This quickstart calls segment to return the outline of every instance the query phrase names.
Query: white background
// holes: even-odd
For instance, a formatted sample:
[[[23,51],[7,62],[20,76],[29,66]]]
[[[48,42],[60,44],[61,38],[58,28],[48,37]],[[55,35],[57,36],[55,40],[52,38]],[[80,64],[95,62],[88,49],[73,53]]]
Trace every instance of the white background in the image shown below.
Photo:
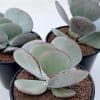
[[[56,10],[54,1],[56,0],[0,0],[0,12],[5,12],[6,10],[6,9],[14,7],[15,9],[15,7],[20,8],[24,10],[30,14],[33,20],[34,24],[33,32],[34,31],[35,31],[40,34],[43,39],[45,39],[45,37],[49,31],[53,28],[60,26],[66,25],[62,19],[61,19]],[[91,73],[91,74],[95,82],[96,90],[95,96],[95,100],[100,100],[100,77],[99,79],[100,75],[100,54],[98,54],[98,55],[94,64],[93,63],[93,67]],[[0,100],[10,100],[9,97],[9,91],[7,90],[3,87],[1,81],[0,83]],[[57,0],[62,4],[66,11],[67,13],[68,11],[67,0]],[[69,15],[70,17],[70,13],[69,11]]]

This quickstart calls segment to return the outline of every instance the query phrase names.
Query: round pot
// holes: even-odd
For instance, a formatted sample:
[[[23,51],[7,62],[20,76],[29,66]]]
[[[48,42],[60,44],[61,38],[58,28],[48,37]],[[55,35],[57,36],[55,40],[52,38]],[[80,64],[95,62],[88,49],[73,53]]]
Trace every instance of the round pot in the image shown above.
[[[91,71],[91,69],[92,65],[95,60],[96,57],[99,52],[99,50],[93,48],[82,44],[80,44],[77,42],[79,45],[82,51],[83,58],[81,62],[80,61],[80,65],[82,65],[82,69],[84,69],[90,71]],[[46,42],[50,42],[49,43],[56,37],[56,34],[55,36],[51,30],[47,35],[46,38]],[[59,30],[70,37],[68,34],[69,28],[69,26],[64,26],[56,28]]]
[[[38,96],[34,96],[26,94],[23,93],[19,91],[14,87],[14,83],[15,79],[28,79],[26,78],[30,79],[34,79],[34,76],[33,76],[24,70],[20,69],[13,78],[11,83],[10,92],[10,100],[94,100],[95,90],[95,86],[93,81],[90,75],[84,80],[78,84],[74,86],[69,87],[69,88],[74,89],[75,89],[77,93],[74,97],[68,98],[58,98],[52,95],[50,91],[47,91],[43,94]],[[80,90],[77,90],[78,87]]]

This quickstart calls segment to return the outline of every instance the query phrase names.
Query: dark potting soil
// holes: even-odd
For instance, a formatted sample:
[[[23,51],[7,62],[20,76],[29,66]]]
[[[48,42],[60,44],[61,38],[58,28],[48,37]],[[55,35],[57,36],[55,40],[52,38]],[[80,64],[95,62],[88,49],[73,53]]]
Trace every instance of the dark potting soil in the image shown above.
[[[11,53],[4,53],[0,52],[0,62],[13,62],[14,61],[13,54]]]
[[[23,93],[17,90],[16,87],[13,87],[13,93],[12,94],[14,98],[14,100],[91,100],[90,97],[91,99],[92,88],[93,84],[91,78],[90,80],[90,76],[89,75],[86,79],[75,85],[70,87],[67,88],[69,88],[75,91],[76,91],[76,95],[70,98],[58,98],[53,95],[52,94],[50,91],[47,91],[43,94],[38,96],[34,96]],[[36,77],[32,77],[34,76],[30,74],[24,70],[21,70],[23,71],[19,71],[21,72],[17,74],[16,79],[27,79],[34,80],[35,78]]]
[[[93,48],[86,45],[81,44],[77,43],[79,44],[82,51],[82,55],[85,56],[87,56],[95,53],[96,51],[97,50]],[[56,28],[65,34],[68,35],[68,33],[69,27],[67,26],[62,27]],[[55,35],[51,32],[50,32],[47,37],[46,40],[48,42],[50,42],[57,36]]]

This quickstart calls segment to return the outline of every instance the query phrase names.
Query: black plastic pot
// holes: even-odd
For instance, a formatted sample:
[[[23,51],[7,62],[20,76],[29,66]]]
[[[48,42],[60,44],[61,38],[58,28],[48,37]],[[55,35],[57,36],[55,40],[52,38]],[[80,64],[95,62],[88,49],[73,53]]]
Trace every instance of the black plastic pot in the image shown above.
[[[80,65],[82,65],[82,67],[80,68],[87,70],[87,71],[91,71],[92,67],[93,64],[96,58],[96,57],[100,50],[96,50],[95,53],[89,54],[91,55],[83,56],[81,63],[80,61]],[[48,38],[53,34],[51,31],[47,34],[45,41],[46,39],[46,42],[51,42],[47,40],[49,39]],[[69,26],[62,26],[57,28],[58,30],[62,28],[69,28]],[[54,34],[54,37],[52,39],[56,37]]]
[[[5,88],[8,89],[10,88],[10,83],[13,77],[20,67],[19,68],[19,64],[18,66],[16,62],[0,62],[0,79]]]
[[[12,80],[10,84],[10,92],[9,90],[10,94],[10,100],[14,100],[13,92],[14,82],[16,78],[16,77],[20,72],[22,69],[20,68],[16,73]],[[89,100],[94,100],[95,94],[95,85],[93,80],[91,76],[92,75],[89,75],[89,79],[90,79],[92,83],[91,84],[92,89],[91,96]]]

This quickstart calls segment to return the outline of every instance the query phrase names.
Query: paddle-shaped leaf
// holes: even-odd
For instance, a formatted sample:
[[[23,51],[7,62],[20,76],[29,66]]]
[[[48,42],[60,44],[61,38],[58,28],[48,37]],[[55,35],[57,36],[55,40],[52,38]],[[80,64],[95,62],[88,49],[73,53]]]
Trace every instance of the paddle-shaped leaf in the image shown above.
[[[95,21],[94,22],[94,23],[96,27],[96,32],[100,32],[100,18]]]
[[[69,89],[61,88],[57,88],[59,89],[51,89],[52,93],[57,97],[61,97],[60,98],[66,97],[66,98],[74,96],[76,93],[76,92]]]
[[[21,46],[26,43],[33,40],[38,39],[36,34],[32,34],[30,33],[28,34],[21,34],[12,39],[9,43],[10,46]]]
[[[80,43],[85,44],[94,48],[99,49],[100,49],[100,32],[94,32],[96,33],[88,34],[80,38],[79,41]]]
[[[32,95],[39,95],[43,93],[47,90],[47,85],[49,84],[45,81],[33,80],[24,80],[20,79],[22,80],[16,80],[14,83],[14,84],[18,90],[24,93],[26,93]]]
[[[0,44],[0,50],[1,50],[7,47],[7,42],[3,42],[5,43]]]
[[[20,26],[23,30],[24,33],[28,33],[32,31],[33,26],[33,22],[30,16],[28,15],[30,14],[28,14],[22,10],[17,8],[11,8],[7,10],[5,14],[5,17],[9,19],[15,23],[19,25],[20,25]]]
[[[0,12],[0,18],[5,16],[4,15],[4,14]]]
[[[36,44],[31,48],[30,52],[38,61],[40,56],[40,55],[46,51],[46,50],[50,49],[54,49],[55,47],[52,45],[48,43],[38,43]]]
[[[93,21],[94,21],[100,17],[100,7],[97,3],[92,0],[69,0],[70,4],[69,2],[70,6],[70,8],[73,16],[83,16]]]
[[[61,72],[56,75],[49,80],[48,87],[53,88],[60,88],[70,86],[78,83],[84,79],[88,76],[88,72],[87,71],[77,70],[68,70]]]
[[[69,25],[70,25],[70,20],[67,15],[65,11],[61,5],[60,5],[58,1],[55,2],[56,8],[57,10],[62,19]]]
[[[55,49],[50,49],[52,50],[47,50],[46,52],[42,53],[42,54],[39,58],[39,60],[42,66],[42,69],[50,76],[51,76],[59,72],[64,70],[71,69],[72,68],[71,63],[70,57],[65,53],[59,50]]]
[[[0,24],[7,23],[11,23],[13,21],[10,21],[10,20],[6,18],[0,17]]]
[[[84,17],[78,16],[76,16],[72,18],[71,21],[71,26],[70,24],[71,28],[71,29],[74,33],[79,34],[79,36],[90,33],[95,31],[96,28],[95,25],[92,23],[93,22],[88,19]]]
[[[51,45],[52,44],[57,48],[63,51],[68,54],[69,54],[70,57],[72,61],[72,65],[73,67],[77,65],[81,60],[82,59],[82,55],[79,45],[73,40],[69,38],[63,37],[57,37],[52,41]]]
[[[57,36],[63,36],[67,38],[69,37],[62,32],[57,29],[52,29],[52,32]]]
[[[23,49],[19,49],[15,51],[14,54],[14,58],[17,63],[23,68],[27,71],[29,72],[38,78],[42,79],[43,80],[47,80],[48,78],[46,74],[45,74],[41,68],[41,67],[37,60],[28,52]]]
[[[22,48],[26,49],[24,50],[30,51],[33,46],[39,43],[39,44],[42,43],[40,44],[44,43],[46,43],[41,40],[34,40],[32,41],[31,41],[23,45]]]
[[[13,38],[19,34],[23,33],[22,32],[22,29],[20,28],[21,27],[13,23],[5,23],[0,25],[0,30],[4,31],[8,36],[8,39],[12,39]]]

